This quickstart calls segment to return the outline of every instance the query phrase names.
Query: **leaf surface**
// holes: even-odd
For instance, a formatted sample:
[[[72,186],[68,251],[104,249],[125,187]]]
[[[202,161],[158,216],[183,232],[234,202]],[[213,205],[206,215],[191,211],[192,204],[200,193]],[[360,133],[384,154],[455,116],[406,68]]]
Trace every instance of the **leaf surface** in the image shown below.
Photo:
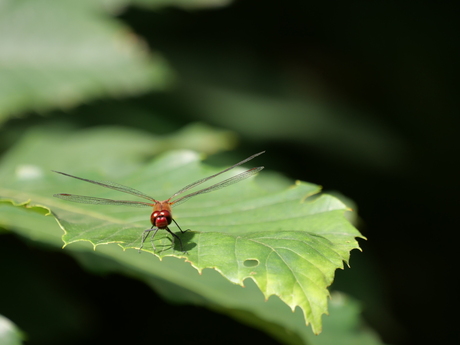
[[[360,235],[343,216],[346,206],[334,197],[326,195],[306,200],[306,198],[319,191],[319,187],[308,183],[297,183],[294,187],[277,193],[267,194],[251,181],[244,181],[239,184],[208,195],[201,195],[178,207],[174,214],[176,221],[191,230],[183,235],[176,231],[185,246],[186,254],[181,253],[178,240],[173,247],[171,235],[161,229],[152,240],[152,246],[145,245],[143,250],[153,252],[161,258],[168,256],[184,257],[201,272],[205,268],[214,268],[232,282],[243,285],[246,278],[253,279],[267,298],[272,295],[277,295],[294,310],[297,305],[302,308],[307,323],[311,322],[315,333],[321,330],[321,315],[327,311],[328,286],[332,283],[335,269],[343,267],[343,261],[348,261],[350,249],[357,248],[355,237]],[[136,212],[129,208],[121,210],[117,207],[91,207],[58,203],[58,207],[53,208],[65,234],[63,238],[66,244],[81,241],[88,241],[95,245],[117,243],[124,248],[139,248],[143,230],[148,229],[149,210]],[[198,157],[186,152],[178,152],[161,157],[145,167],[144,171],[158,172],[154,179],[159,185],[170,186],[168,194],[159,191],[157,194],[169,196],[177,189],[195,180],[218,171],[210,170],[208,174],[200,173],[197,163]],[[140,171],[135,179],[147,181],[133,186],[140,190],[148,190],[148,175]],[[104,197],[114,198],[117,192],[102,191]],[[77,187],[74,181],[67,180],[73,188]],[[173,181],[179,181],[177,187],[173,187]],[[59,212],[60,206],[65,213]]]

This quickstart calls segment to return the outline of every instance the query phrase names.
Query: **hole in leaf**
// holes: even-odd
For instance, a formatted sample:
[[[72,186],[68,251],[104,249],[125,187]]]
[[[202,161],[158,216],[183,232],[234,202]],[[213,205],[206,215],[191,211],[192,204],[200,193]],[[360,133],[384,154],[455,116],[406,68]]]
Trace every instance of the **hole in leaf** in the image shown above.
[[[255,259],[248,259],[244,261],[244,266],[247,267],[255,267],[259,265],[259,261]]]

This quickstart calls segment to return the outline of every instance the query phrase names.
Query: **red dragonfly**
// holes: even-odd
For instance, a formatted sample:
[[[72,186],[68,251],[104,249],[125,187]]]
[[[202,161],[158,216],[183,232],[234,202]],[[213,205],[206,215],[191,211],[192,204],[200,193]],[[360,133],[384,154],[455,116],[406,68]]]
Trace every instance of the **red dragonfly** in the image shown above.
[[[236,175],[211,186],[188,194],[173,200],[172,199],[193,188],[213,178],[247,162],[264,153],[266,151],[262,151],[247,158],[234,165],[215,174],[199,180],[184,187],[167,199],[163,201],[157,200],[133,188],[122,185],[117,183],[105,181],[104,182],[81,178],[63,172],[55,171],[54,172],[70,177],[122,192],[130,194],[151,201],[149,202],[123,200],[115,200],[88,196],[84,196],[64,193],[52,195],[55,197],[65,200],[79,203],[105,205],[121,205],[139,207],[153,207],[153,211],[150,217],[152,225],[150,229],[144,230],[140,247],[139,252],[142,248],[150,232],[154,232],[151,238],[153,249],[155,250],[153,239],[159,229],[168,231],[172,236],[172,246],[174,249],[174,238],[178,239],[183,252],[182,240],[168,228],[172,220],[183,234],[188,230],[183,231],[173,217],[171,207],[178,205],[189,200],[193,197],[202,194],[212,192],[241,181],[250,177],[256,174],[264,168],[263,166],[250,169]]]

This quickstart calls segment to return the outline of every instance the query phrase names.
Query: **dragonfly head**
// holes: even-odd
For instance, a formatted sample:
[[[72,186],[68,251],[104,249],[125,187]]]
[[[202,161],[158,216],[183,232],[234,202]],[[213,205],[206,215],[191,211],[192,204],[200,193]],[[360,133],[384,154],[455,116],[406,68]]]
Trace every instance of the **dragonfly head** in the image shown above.
[[[160,229],[165,229],[172,221],[172,216],[170,211],[166,210],[162,210],[158,211],[154,211],[151,215],[151,221],[152,225],[159,228]]]

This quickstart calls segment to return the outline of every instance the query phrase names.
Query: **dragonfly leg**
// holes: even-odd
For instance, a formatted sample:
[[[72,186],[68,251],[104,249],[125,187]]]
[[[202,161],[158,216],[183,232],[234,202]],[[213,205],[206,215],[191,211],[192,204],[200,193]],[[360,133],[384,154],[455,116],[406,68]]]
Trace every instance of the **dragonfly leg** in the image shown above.
[[[181,238],[174,233],[173,233],[168,227],[164,229],[169,232],[173,237],[172,238],[172,247],[174,248],[175,237],[176,238],[179,240],[181,250],[183,253],[187,253],[187,252],[183,250],[183,244]],[[186,232],[181,230],[182,234],[183,233]]]
[[[186,232],[191,230],[189,229],[188,229],[184,231],[183,231],[176,221],[173,219],[172,219],[181,232],[181,233],[185,233]]]
[[[151,238],[152,245],[155,252],[156,249],[153,242],[153,239],[157,232],[158,232],[159,228],[152,226],[152,228],[144,230],[143,233],[143,234],[140,247],[139,249],[139,253],[140,253],[142,248],[143,248],[144,243],[150,233],[151,232],[153,231],[154,232]]]

